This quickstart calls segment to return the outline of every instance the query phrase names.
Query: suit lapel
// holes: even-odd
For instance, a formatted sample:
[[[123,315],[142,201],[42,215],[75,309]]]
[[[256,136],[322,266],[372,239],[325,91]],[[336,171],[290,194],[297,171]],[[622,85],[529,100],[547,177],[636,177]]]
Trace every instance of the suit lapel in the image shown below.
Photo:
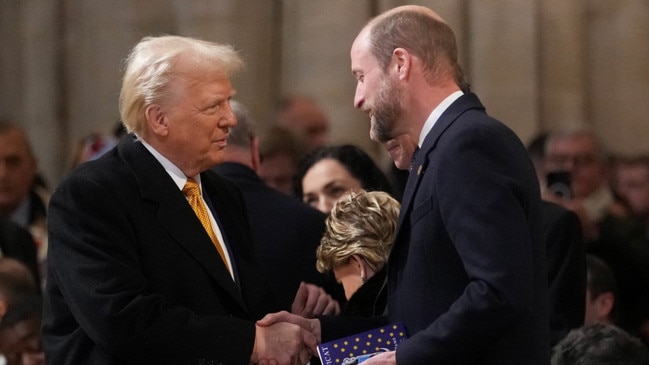
[[[442,114],[426,137],[423,144],[420,149],[414,162],[407,181],[402,200],[402,205],[398,222],[396,237],[399,237],[406,217],[409,216],[418,187],[426,172],[428,165],[438,141],[444,131],[452,125],[457,120],[459,116],[471,109],[484,109],[476,95],[472,93],[468,93],[463,95],[450,105],[448,109]]]
[[[129,165],[138,183],[140,193],[144,199],[152,201],[158,205],[156,216],[162,227],[166,230],[176,243],[184,248],[212,277],[227,292],[245,309],[246,305],[236,284],[233,280],[209,237],[182,193],[174,183],[164,169],[141,143],[133,142],[129,137],[120,143],[119,151],[125,163]]]

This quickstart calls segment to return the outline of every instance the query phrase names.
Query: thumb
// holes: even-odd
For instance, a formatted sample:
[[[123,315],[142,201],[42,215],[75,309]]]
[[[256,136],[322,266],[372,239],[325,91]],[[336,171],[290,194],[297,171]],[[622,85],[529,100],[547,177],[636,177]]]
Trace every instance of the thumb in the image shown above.
[[[288,320],[289,314],[289,313],[285,311],[280,311],[282,312],[272,313],[268,314],[261,319],[256,322],[257,325],[261,327],[267,327],[279,322],[284,322]]]
[[[303,341],[305,345],[310,351],[312,355],[317,355],[317,340],[315,336],[310,332],[303,330]]]

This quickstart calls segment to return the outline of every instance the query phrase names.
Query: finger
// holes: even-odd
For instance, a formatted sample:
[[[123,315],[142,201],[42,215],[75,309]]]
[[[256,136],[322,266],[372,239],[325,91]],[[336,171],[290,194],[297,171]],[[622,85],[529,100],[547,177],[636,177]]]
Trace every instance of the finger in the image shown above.
[[[315,285],[305,284],[308,290],[308,295],[304,304],[302,312],[302,317],[313,318],[315,309],[319,299],[320,294],[318,289],[321,289]]]
[[[340,312],[340,308],[339,303],[335,300],[331,298],[327,306],[323,312],[324,315],[338,315]]]
[[[310,355],[316,355],[317,353],[317,340],[313,334],[311,332],[307,331],[302,331],[302,338],[305,348],[309,350]]]
[[[311,356],[309,352],[305,347],[304,349],[300,350],[298,355],[298,359],[297,360],[299,365],[303,365],[308,363],[310,359]]]
[[[316,304],[314,308],[312,313],[313,317],[319,315],[324,314],[325,311],[333,299],[321,289],[319,292],[319,296],[317,299]]]
[[[304,309],[305,303],[308,297],[308,288],[305,282],[301,282],[296,293],[294,300],[291,306],[291,313],[297,314],[301,315]]]
[[[289,315],[289,313],[285,311],[280,312],[267,314],[266,316],[256,322],[256,324],[263,327],[267,327],[279,322],[281,322],[288,321]]]

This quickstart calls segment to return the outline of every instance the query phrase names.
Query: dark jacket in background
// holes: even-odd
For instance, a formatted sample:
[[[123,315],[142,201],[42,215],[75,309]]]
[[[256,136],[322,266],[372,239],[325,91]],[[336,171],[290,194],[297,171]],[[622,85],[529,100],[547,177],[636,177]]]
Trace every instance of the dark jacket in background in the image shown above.
[[[26,265],[32,273],[37,283],[40,282],[40,276],[35,243],[31,234],[26,230],[9,220],[4,218],[0,218],[0,251],[3,256],[15,259]]]
[[[586,272],[586,261],[585,250],[579,218],[575,213],[559,205],[543,200],[541,207],[541,213],[544,235],[547,249],[546,254],[548,265],[549,306],[551,339],[552,347],[571,330],[582,326],[585,318]]]
[[[301,281],[305,281],[322,287],[344,306],[344,293],[341,285],[337,284],[332,276],[319,273],[316,269],[316,249],[325,230],[325,215],[301,202],[266,185],[253,170],[243,164],[227,162],[212,168],[218,173],[234,181],[242,191],[245,200],[253,238],[255,243],[255,251],[264,270],[268,273],[268,277],[280,300],[283,307],[289,309]]]

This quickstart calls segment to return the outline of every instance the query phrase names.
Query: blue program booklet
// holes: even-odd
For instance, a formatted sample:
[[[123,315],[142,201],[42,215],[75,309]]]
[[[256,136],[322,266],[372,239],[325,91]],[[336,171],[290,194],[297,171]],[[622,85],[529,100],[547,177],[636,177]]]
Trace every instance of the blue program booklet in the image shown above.
[[[318,355],[323,365],[344,365],[359,364],[378,353],[396,350],[400,343],[407,339],[407,335],[403,324],[401,322],[360,333],[333,341],[321,344],[317,346]]]

